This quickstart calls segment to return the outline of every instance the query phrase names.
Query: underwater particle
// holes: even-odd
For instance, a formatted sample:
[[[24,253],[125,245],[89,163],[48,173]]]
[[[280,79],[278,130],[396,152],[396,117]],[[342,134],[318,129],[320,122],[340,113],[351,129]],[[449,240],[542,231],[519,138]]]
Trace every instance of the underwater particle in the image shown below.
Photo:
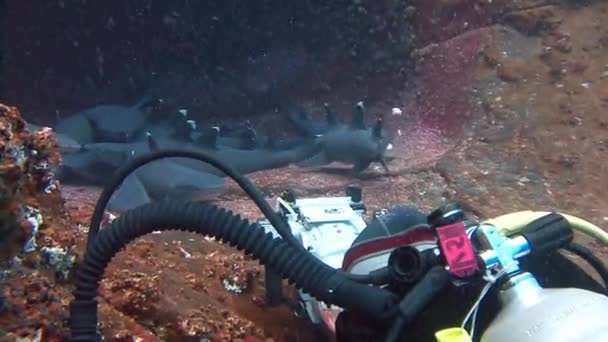
[[[26,243],[23,249],[23,253],[30,253],[36,250],[37,245],[36,241],[39,230],[39,227],[43,224],[43,220],[42,216],[40,212],[37,208],[26,206],[24,212],[24,219],[31,224],[31,232],[30,239]]]
[[[394,107],[396,108],[392,108],[392,115],[402,115],[402,110],[400,108]]]

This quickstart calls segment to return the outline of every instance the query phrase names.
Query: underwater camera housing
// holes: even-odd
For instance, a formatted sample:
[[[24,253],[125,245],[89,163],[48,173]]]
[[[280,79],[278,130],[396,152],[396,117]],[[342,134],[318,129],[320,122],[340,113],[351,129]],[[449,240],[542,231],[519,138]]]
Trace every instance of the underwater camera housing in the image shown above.
[[[377,273],[381,277],[382,271],[386,270],[392,252],[400,246],[407,245],[421,252],[434,249],[437,245],[435,237],[426,230],[426,216],[420,212],[409,208],[380,209],[374,212],[371,223],[367,223],[364,219],[367,209],[362,200],[362,191],[359,187],[350,186],[345,189],[346,196],[309,198],[297,198],[293,192],[289,191],[276,199],[276,210],[280,217],[287,222],[295,239],[312,255],[333,268],[341,270],[356,277]],[[336,306],[328,306],[301,290],[298,290],[295,314],[311,323],[321,331],[332,335],[336,335],[336,320],[343,309]],[[271,306],[278,305],[282,302],[281,278],[266,266],[266,303]],[[276,237],[281,237],[268,220],[259,220],[258,224]]]
[[[362,191],[359,187],[349,186],[346,190],[346,196],[310,198],[297,198],[293,192],[287,191],[276,200],[276,209],[282,219],[287,222],[293,235],[304,248],[314,256],[333,268],[340,269],[344,260],[344,256],[367,225],[363,218],[366,212],[366,208],[362,201]],[[302,290],[298,290],[298,305],[296,309],[297,315],[308,320],[313,324],[321,328],[326,328],[333,332],[335,317],[339,312],[338,308],[329,307],[313,298]],[[274,289],[268,294],[267,303],[272,304],[279,304],[281,293],[280,277],[266,277],[267,286]],[[258,224],[277,237],[281,237],[268,220],[259,220]],[[273,272],[266,267],[266,272],[271,274]]]

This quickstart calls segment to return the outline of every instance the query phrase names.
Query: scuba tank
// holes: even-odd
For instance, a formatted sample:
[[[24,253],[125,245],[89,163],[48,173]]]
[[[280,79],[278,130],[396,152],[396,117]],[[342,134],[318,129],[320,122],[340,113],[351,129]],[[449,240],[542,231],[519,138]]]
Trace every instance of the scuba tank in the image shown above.
[[[517,236],[510,238],[501,233],[494,225],[482,224],[476,230],[477,239],[480,245],[486,252],[480,254],[486,266],[506,275],[501,284],[497,295],[502,307],[494,319],[482,334],[481,342],[504,342],[509,341],[532,342],[550,341],[555,342],[578,341],[599,342],[608,340],[608,296],[578,288],[560,288],[550,289],[541,287],[537,280],[531,273],[522,271],[517,259],[529,254],[545,253],[572,240],[573,234],[569,224],[564,217],[557,214],[551,214],[534,221]]]
[[[581,341],[593,342],[608,341],[608,297],[594,292],[576,288],[545,289],[541,287],[537,281],[531,274],[526,272],[510,277],[498,295],[503,307],[497,316],[485,331],[481,338],[481,342],[505,342],[510,341],[529,342],[552,341],[550,342]]]

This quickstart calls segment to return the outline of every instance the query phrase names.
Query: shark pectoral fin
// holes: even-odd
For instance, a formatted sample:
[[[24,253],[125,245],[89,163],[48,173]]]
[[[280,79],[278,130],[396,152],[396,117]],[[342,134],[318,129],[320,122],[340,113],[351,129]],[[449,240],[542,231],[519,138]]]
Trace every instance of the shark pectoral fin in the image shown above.
[[[132,174],[125,179],[109,203],[108,208],[110,211],[123,212],[151,202],[151,200],[147,192],[142,183],[136,175]]]
[[[331,162],[328,158],[326,154],[323,152],[320,153],[310,158],[304,160],[295,164],[300,167],[316,167],[326,165],[330,163]]]

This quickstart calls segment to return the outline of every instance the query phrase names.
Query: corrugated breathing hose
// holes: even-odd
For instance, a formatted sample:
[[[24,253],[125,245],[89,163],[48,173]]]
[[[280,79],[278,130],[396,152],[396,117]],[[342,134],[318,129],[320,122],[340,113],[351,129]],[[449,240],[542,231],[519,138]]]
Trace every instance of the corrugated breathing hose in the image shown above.
[[[170,149],[151,152],[139,156],[131,160],[116,171],[104,188],[97,202],[91,219],[88,238],[87,249],[91,246],[101,228],[102,219],[107,205],[115,191],[119,188],[123,181],[132,173],[139,168],[160,159],[181,157],[199,161],[202,163],[207,163],[221,171],[237,183],[258,207],[283,239],[291,245],[304,251],[303,247],[295,238],[292,234],[290,228],[286,222],[280,218],[276,212],[272,209],[258,188],[245,177],[221,160],[209,153],[199,150],[185,149],[181,150]],[[366,275],[344,274],[351,279],[363,283],[382,283],[383,279],[381,271],[373,274]]]
[[[319,300],[361,313],[372,319],[384,320],[394,316],[397,310],[397,297],[388,291],[377,287],[365,285],[351,280],[342,272],[332,268],[310,254],[280,238],[275,238],[256,223],[252,223],[229,211],[206,203],[183,201],[170,201],[166,200],[142,206],[128,212],[114,221],[106,228],[100,230],[93,243],[89,247],[83,261],[79,265],[75,278],[74,299],[70,305],[70,341],[100,341],[100,335],[97,328],[97,297],[99,284],[106,268],[114,256],[130,242],[153,231],[181,230],[211,236],[255,257],[264,265],[268,265],[282,276]]]

